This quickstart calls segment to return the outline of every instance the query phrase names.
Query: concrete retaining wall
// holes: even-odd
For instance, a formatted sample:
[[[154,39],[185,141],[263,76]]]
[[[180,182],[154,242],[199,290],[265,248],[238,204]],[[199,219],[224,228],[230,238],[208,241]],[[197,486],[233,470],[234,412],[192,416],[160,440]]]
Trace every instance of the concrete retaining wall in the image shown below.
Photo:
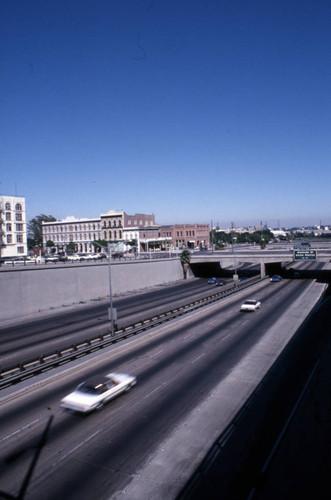
[[[17,269],[7,270],[2,268],[0,274],[0,320],[17,318],[38,312],[102,298],[109,296],[109,269],[108,262],[103,263],[74,265],[67,264],[61,265],[50,264],[46,266],[30,269]],[[111,274],[112,294],[114,295],[130,291],[139,290],[160,284],[170,283],[184,278],[180,259],[171,259],[127,262],[116,262],[111,264]],[[188,278],[193,276],[188,272]]]

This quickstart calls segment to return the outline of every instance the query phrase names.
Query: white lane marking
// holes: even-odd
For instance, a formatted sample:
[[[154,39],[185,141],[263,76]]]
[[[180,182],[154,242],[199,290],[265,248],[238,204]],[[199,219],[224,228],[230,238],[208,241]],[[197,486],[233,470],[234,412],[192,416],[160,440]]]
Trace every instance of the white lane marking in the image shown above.
[[[2,442],[12,437],[22,431],[28,428],[34,424],[40,421],[41,419],[39,418],[35,420],[18,429],[10,434],[7,435],[0,439],[0,442]]]
[[[249,320],[247,320],[243,322],[242,321],[241,326],[243,326],[249,322]]]
[[[163,382],[163,383],[152,390],[152,391],[145,395],[143,399],[147,399],[149,397],[154,393],[158,391],[166,385],[167,385],[167,382]]]
[[[163,352],[164,352],[164,349],[160,350],[155,353],[153,353],[152,352],[151,357],[154,357]]]
[[[228,333],[228,334],[220,339],[221,342],[225,341],[225,340],[231,336],[232,336],[232,333]]]
[[[193,360],[191,362],[192,364],[196,362],[203,357],[206,356],[206,353],[203,353],[201,354]]]
[[[72,448],[68,453],[62,456],[60,460],[56,462],[57,464],[62,461],[64,460],[76,451],[81,447],[83,446],[92,439],[96,436],[102,432],[102,430],[98,430],[76,446],[77,447]],[[55,464],[54,462],[53,467]]]

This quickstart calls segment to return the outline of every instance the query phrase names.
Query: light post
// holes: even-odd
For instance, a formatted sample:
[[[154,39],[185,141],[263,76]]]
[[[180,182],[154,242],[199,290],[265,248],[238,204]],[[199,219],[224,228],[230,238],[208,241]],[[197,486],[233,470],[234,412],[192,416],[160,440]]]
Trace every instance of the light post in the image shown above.
[[[238,239],[233,235],[234,223],[232,222],[231,224],[232,230],[231,234],[232,238],[232,252],[234,260],[234,272],[233,279],[236,281],[238,278],[237,271],[237,267],[236,256],[234,248],[234,240]]]
[[[117,319],[117,310],[113,308],[112,290],[111,281],[111,247],[109,242],[108,241],[107,247],[96,242],[93,243],[101,248],[107,248],[108,252],[108,269],[109,289],[110,305],[108,313],[108,316],[111,324],[110,326],[111,336],[114,336],[114,323]]]

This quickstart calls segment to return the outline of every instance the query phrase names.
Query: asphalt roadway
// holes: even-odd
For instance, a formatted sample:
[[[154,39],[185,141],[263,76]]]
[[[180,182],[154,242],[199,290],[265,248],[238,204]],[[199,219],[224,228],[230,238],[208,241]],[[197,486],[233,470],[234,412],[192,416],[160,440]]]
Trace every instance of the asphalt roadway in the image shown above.
[[[267,377],[259,391],[259,398],[249,402],[243,412],[243,416],[239,416],[235,436],[231,439],[231,429],[228,429],[210,451],[206,458],[179,496],[177,500],[221,499],[226,500],[279,500],[308,499],[329,500],[331,496],[331,296],[330,291],[319,309],[307,320],[277,364]],[[297,393],[293,392],[294,386],[301,386]]]
[[[330,498],[329,472],[331,463],[330,453],[331,429],[331,410],[329,381],[331,376],[330,299],[318,310],[318,321],[314,317],[310,325],[306,325],[307,335],[304,343],[300,337],[301,350],[299,354],[294,344],[292,352],[287,353],[287,362],[281,363],[281,369],[276,374],[272,373],[261,390],[265,397],[257,398],[247,410],[243,421],[243,429],[235,433],[237,443],[228,440],[229,446],[223,446],[225,455],[221,453],[221,461],[214,460],[205,475],[200,489],[192,490],[186,495],[179,498],[199,499],[204,497],[208,499],[271,499],[304,498],[325,499]],[[257,416],[262,413],[258,400],[265,400],[267,395],[272,392],[271,387],[288,411],[284,412],[283,425],[278,432],[268,425],[264,430],[268,439],[264,440],[264,433],[254,440],[258,433],[256,429],[263,426],[260,421],[252,431]],[[296,395],[286,398],[288,405],[282,399],[286,385],[297,386],[303,380],[307,382],[301,385],[305,390]],[[235,455],[233,445],[247,443],[242,449],[239,459]],[[267,413],[276,413],[274,404],[267,400]],[[297,362],[306,368],[302,370],[287,371],[296,366]],[[288,384],[289,377],[298,377],[298,383]],[[132,497],[127,489],[125,497],[132,499],[136,498],[137,490]],[[263,444],[268,440],[268,452],[265,456]],[[240,467],[234,467],[230,459],[240,462]],[[289,420],[287,416],[291,413],[291,403],[293,407],[293,418]],[[225,478],[228,484],[220,486],[220,481]],[[246,431],[249,440],[241,439]],[[270,442],[276,443],[274,448],[269,446]]]

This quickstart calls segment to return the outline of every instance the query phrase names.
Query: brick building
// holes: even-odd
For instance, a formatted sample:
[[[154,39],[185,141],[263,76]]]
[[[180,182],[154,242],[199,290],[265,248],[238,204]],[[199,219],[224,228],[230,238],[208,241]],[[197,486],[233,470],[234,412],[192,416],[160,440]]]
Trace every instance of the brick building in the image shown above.
[[[176,248],[188,247],[189,248],[205,247],[209,247],[210,243],[210,228],[208,224],[184,224],[180,225],[161,226],[161,237],[170,237],[172,242],[172,246]]]

